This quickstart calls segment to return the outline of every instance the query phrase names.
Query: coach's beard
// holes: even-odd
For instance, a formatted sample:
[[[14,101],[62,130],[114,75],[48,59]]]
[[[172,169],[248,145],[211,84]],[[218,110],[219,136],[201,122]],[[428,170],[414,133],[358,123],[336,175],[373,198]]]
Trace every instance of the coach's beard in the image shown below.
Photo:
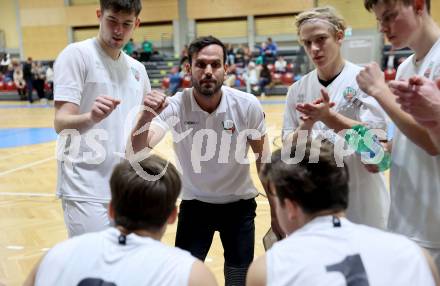
[[[210,80],[192,81],[192,83],[194,87],[197,91],[200,94],[206,97],[210,97],[217,93],[221,88],[223,83],[221,82],[223,81],[219,81],[212,79]]]

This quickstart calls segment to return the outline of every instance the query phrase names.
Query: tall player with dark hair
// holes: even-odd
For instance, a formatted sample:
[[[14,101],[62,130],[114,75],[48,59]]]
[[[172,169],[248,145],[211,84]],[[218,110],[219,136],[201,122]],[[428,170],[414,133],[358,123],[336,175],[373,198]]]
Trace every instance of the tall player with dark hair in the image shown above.
[[[391,201],[390,217],[388,227],[392,231],[406,235],[423,247],[429,250],[440,269],[440,154],[427,129],[416,121],[410,114],[406,113],[396,101],[396,97],[386,83],[382,72],[376,63],[371,63],[356,77],[360,87],[377,101],[387,113],[397,127],[392,142],[391,171],[390,175]],[[397,71],[396,78],[399,82],[406,82],[407,86],[411,84],[409,80],[414,76],[420,76],[433,80],[440,77],[440,28],[429,15],[430,5],[430,0],[364,0],[365,7],[374,13],[378,21],[380,28],[395,49],[409,47],[415,52],[400,65]]]
[[[124,45],[131,37],[134,30],[140,23],[138,16],[141,10],[141,0],[100,0],[100,8],[96,12],[99,22],[98,37],[71,44],[63,50],[57,58],[54,67],[54,90],[55,112],[54,126],[57,132],[62,134],[59,141],[59,152],[63,157],[58,160],[57,196],[61,198],[69,238],[87,232],[102,230],[110,225],[107,211],[110,198],[109,178],[114,167],[121,160],[120,155],[125,153],[126,139],[124,135],[124,129],[127,117],[131,110],[142,103],[143,96],[151,90],[150,84],[145,67],[122,51]]]

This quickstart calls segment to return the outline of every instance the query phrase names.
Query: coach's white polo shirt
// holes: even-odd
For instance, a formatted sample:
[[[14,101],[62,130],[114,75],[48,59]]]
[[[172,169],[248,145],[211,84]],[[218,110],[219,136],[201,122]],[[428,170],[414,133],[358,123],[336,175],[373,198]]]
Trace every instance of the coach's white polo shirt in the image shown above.
[[[266,133],[263,110],[258,100],[252,95],[238,90],[222,86],[222,97],[219,105],[215,111],[211,113],[202,110],[195,100],[191,89],[187,89],[169,98],[169,105],[152,121],[166,130],[170,129],[173,134],[173,144],[176,155],[177,166],[181,170],[183,184],[182,199],[187,200],[195,199],[210,203],[226,203],[255,197],[258,193],[252,182],[249,171],[249,161],[247,157],[249,146],[247,138],[258,139]]]

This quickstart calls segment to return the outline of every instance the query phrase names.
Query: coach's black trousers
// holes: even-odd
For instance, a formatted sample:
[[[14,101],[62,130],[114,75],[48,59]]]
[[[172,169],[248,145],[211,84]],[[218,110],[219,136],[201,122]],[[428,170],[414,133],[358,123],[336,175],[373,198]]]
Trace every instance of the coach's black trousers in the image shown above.
[[[224,249],[225,269],[247,269],[253,260],[255,239],[255,226],[254,222],[256,207],[255,199],[250,199],[224,204],[217,204],[207,203],[196,200],[183,200],[180,205],[180,209],[177,230],[175,246],[188,251],[194,256],[204,261],[212,243],[213,236],[215,231],[219,232],[221,241]]]

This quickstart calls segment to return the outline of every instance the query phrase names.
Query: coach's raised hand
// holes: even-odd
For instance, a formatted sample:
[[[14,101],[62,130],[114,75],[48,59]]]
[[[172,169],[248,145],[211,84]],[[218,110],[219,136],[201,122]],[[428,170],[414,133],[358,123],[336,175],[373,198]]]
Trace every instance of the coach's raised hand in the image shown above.
[[[159,114],[168,104],[168,102],[164,93],[158,90],[152,90],[152,91],[148,93],[144,96],[143,103],[143,111],[141,117],[143,117],[148,120],[153,118]],[[144,124],[146,123],[145,121]]]
[[[158,90],[153,90],[145,95],[143,99],[143,107],[141,111],[135,127],[133,130],[130,138],[131,140],[127,146],[127,156],[133,155],[146,147],[151,148],[158,143],[165,133],[165,131],[152,125],[151,121],[158,115],[169,105],[165,94]]]

